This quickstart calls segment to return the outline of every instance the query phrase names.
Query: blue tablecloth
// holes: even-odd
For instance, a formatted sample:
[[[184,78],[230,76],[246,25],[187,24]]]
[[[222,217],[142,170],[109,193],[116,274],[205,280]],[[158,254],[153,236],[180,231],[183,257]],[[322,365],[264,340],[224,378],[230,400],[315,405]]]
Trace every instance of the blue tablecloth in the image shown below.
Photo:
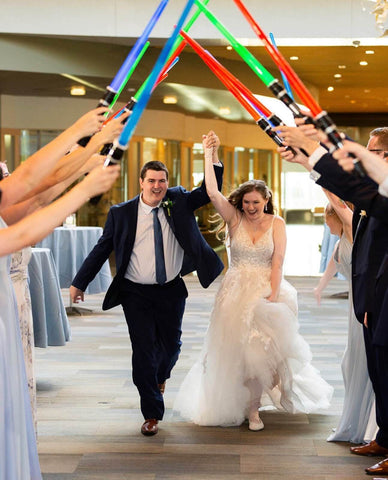
[[[102,233],[102,227],[58,227],[47,237],[37,244],[38,247],[43,247],[50,248],[57,268],[60,286],[62,288],[69,288],[73,279],[81,266],[83,262],[99,239]],[[108,260],[106,261],[99,272],[86,290],[86,294],[94,294],[106,292],[112,280],[111,273]]]
[[[45,348],[48,346],[63,346],[70,338],[70,328],[62,298],[55,264],[52,257],[51,251],[47,248],[33,248],[31,259],[28,265],[29,282],[33,320],[35,346]]]

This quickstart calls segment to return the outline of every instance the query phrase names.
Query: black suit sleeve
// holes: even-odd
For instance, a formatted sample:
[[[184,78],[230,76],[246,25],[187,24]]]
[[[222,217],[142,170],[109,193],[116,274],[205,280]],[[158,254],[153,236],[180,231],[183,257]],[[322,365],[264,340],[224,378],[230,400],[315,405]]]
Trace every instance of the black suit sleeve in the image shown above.
[[[352,202],[358,209],[365,210],[368,216],[377,218],[384,223],[388,223],[388,198],[379,194],[377,184],[373,182],[369,177],[361,178],[355,175],[345,172],[338,164],[331,154],[325,154],[316,164],[313,169],[322,175],[318,180],[317,183],[336,194],[344,200]]]
[[[80,290],[85,291],[90,282],[93,280],[113,250],[113,243],[114,221],[112,212],[112,208],[108,214],[103,233],[97,243],[84,261],[73,280],[72,285]]]
[[[205,179],[204,179],[199,187],[191,191],[188,201],[188,204],[193,211],[199,208],[208,203],[210,203],[210,199],[207,193]],[[224,166],[214,166],[214,168],[219,191],[222,187]]]

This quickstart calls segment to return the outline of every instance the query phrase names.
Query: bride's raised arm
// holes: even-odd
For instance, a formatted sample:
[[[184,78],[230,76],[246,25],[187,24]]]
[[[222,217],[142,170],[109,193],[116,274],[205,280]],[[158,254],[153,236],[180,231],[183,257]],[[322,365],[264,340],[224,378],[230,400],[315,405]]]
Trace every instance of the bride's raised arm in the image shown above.
[[[207,135],[203,135],[203,145],[205,161],[205,171],[206,187],[207,193],[212,203],[219,214],[228,225],[236,219],[238,214],[237,209],[229,203],[227,199],[218,189],[216,178],[214,171],[213,164],[214,155],[217,155],[217,151],[220,143],[217,135],[211,130]]]

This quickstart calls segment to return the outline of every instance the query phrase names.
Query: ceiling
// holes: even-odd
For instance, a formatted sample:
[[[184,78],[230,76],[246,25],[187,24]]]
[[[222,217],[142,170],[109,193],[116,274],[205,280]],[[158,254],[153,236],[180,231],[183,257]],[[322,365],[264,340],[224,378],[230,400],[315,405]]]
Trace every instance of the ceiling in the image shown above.
[[[320,47],[282,47],[281,52],[290,63],[304,83],[308,86],[319,101],[321,107],[349,124],[353,122],[362,123],[362,118],[377,118],[388,124],[388,92],[387,83],[388,75],[387,46],[364,47],[344,46]],[[181,112],[191,115],[207,118],[222,118],[228,121],[250,122],[251,118],[191,49],[186,47],[177,64],[170,72],[168,78],[155,89],[147,108]],[[57,73],[41,73],[0,70],[0,94],[16,95],[65,97],[69,95],[70,87],[77,83]],[[272,95],[256,76],[234,51],[227,50],[226,46],[214,45],[206,41],[202,44],[249,88],[256,94]],[[152,67],[160,51],[160,47],[152,47],[145,55],[120,98],[125,102],[135,93]],[[279,72],[263,47],[249,47],[250,51],[274,76],[280,78]],[[106,76],[78,75],[81,79],[103,89],[113,80]],[[102,91],[86,87],[86,98],[100,98]],[[176,105],[164,105],[162,100],[165,95],[175,95],[178,101]],[[228,106],[231,111],[230,115],[221,115],[218,108]],[[77,45],[79,54],[86,42],[80,40]],[[108,44],[111,50],[118,43],[116,39]],[[94,42],[95,49],[101,48],[101,43]],[[292,56],[298,56],[298,60],[294,61],[288,60]],[[369,65],[361,66],[359,61],[367,61]],[[375,54],[366,54],[366,50],[373,50]],[[330,92],[326,89],[330,86],[335,88]],[[335,74],[341,74],[341,78],[334,78]],[[126,38],[128,52],[130,47]]]

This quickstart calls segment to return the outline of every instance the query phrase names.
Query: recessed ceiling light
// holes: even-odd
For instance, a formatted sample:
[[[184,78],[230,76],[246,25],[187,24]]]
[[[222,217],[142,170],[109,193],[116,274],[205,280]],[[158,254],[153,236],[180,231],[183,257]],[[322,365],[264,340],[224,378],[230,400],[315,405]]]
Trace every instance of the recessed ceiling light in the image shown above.
[[[229,107],[220,107],[219,110],[220,115],[230,115],[231,111]]]
[[[81,96],[85,95],[86,91],[85,87],[83,86],[72,86],[70,90],[70,94],[74,96]]]
[[[374,50],[367,50],[366,49],[365,54],[371,55],[375,53]]]
[[[334,78],[342,78],[342,74],[341,74],[337,73],[339,74],[334,74]]]
[[[358,63],[362,66],[367,66],[368,64],[369,63],[365,61],[361,61]]]
[[[330,92],[334,91],[334,87],[332,86],[330,86],[326,89]]]
[[[292,56],[291,55],[290,60],[295,61],[299,60],[299,57],[297,56]]]
[[[370,93],[371,90],[369,89],[364,89],[364,93]]]
[[[163,97],[163,103],[166,104],[176,104],[177,102],[177,97],[172,95],[167,96],[167,95]]]
[[[350,103],[355,104],[356,102],[356,100],[350,100]]]
[[[225,48],[228,50],[232,50],[234,48],[230,45],[229,45]]]
[[[341,69],[346,69],[346,65],[338,65],[338,68]]]

